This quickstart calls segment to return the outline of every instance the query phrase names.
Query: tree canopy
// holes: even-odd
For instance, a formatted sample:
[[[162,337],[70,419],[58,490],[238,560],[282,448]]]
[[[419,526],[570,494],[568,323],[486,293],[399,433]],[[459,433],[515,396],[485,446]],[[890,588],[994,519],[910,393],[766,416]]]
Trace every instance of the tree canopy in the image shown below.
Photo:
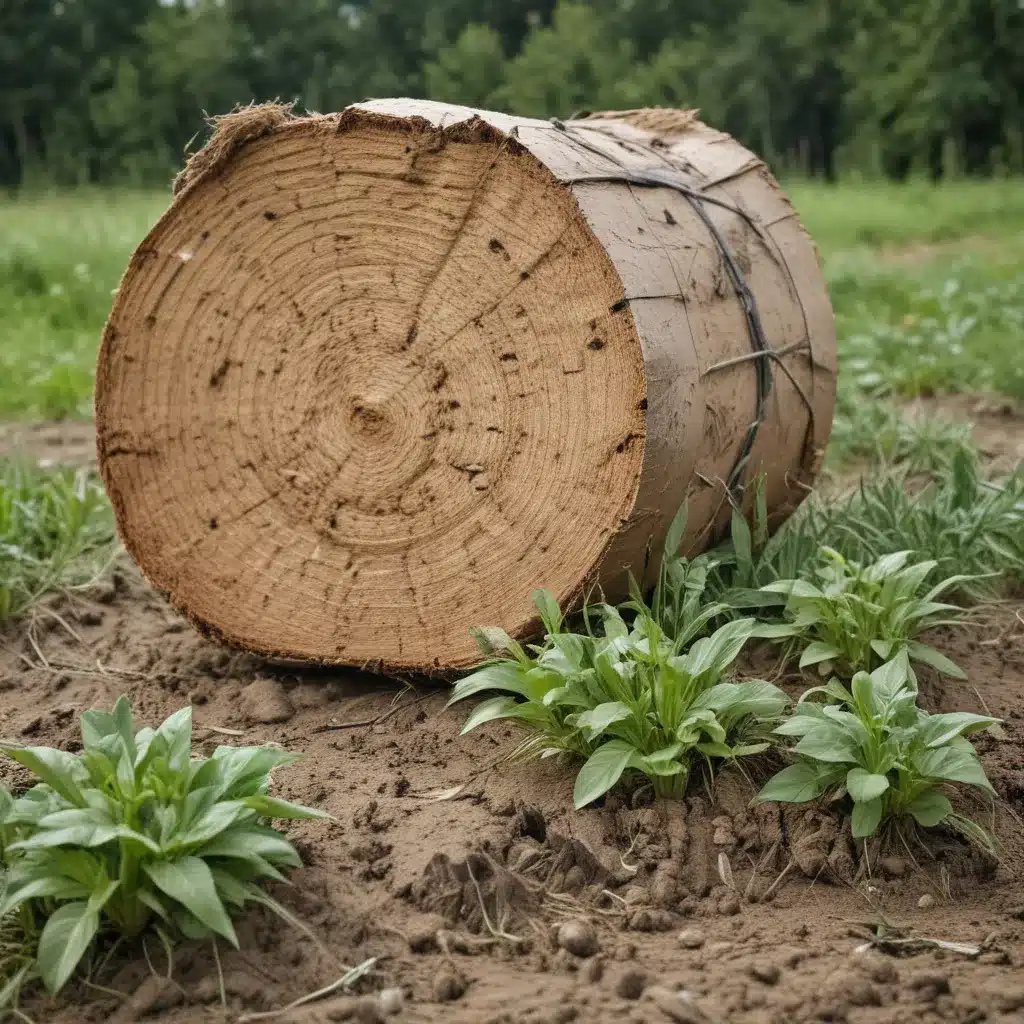
[[[739,137],[778,167],[830,177],[850,168],[899,178],[915,172],[991,174],[1024,172],[1024,4],[1019,0],[592,0],[350,0],[5,0],[0,7],[0,182],[164,181],[204,132],[204,115],[265,99],[294,100],[300,109],[331,111],[372,95],[425,96],[535,116],[567,116],[578,110],[657,105],[699,107],[705,120]]]

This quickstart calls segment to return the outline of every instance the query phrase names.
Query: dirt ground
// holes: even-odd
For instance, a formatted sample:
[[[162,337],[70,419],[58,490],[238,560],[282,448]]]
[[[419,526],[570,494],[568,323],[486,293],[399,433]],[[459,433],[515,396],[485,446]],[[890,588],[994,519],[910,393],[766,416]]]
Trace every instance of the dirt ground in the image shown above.
[[[310,927],[315,940],[256,909],[240,923],[241,952],[219,949],[226,1009],[210,944],[179,948],[171,984],[157,979],[167,967],[159,943],[117,951],[92,990],[79,985],[54,1002],[36,995],[26,1008],[36,1022],[191,1022],[270,1019],[302,1024],[340,1020],[430,1022],[493,1024],[587,1022],[760,1024],[813,1021],[877,1024],[1024,1021],[1024,604],[1021,599],[979,613],[971,627],[931,638],[969,672],[969,685],[920,674],[928,709],[986,711],[1005,719],[1001,734],[979,740],[984,765],[1001,798],[994,811],[972,804],[1003,844],[998,862],[973,853],[952,837],[931,837],[927,846],[871,851],[869,865],[825,807],[747,807],[758,781],[725,771],[712,784],[694,784],[685,803],[652,804],[644,789],[627,790],[582,813],[571,810],[572,774],[549,761],[508,761],[522,734],[500,722],[459,737],[463,709],[446,710],[444,690],[343,671],[297,671],[223,649],[199,636],[127,567],[89,598],[60,599],[0,635],[0,735],[33,744],[75,748],[79,712],[129,694],[138,719],[153,724],[189,700],[194,708],[197,748],[271,742],[305,754],[303,761],[277,773],[275,793],[328,810],[335,820],[289,825],[307,865],[273,893]],[[259,1017],[334,982],[346,968],[376,957],[353,995],[332,995],[273,1017]],[[1021,422],[996,410],[988,445],[1019,445]],[[768,673],[774,662],[754,650],[747,667]],[[9,786],[26,779],[6,766],[0,776]],[[938,949],[929,939],[961,944],[959,949]],[[44,442],[32,454],[68,447]]]

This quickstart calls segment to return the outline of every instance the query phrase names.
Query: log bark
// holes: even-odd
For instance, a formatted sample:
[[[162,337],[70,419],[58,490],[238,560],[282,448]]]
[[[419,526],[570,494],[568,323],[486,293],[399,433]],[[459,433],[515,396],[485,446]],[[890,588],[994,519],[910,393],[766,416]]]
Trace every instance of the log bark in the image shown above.
[[[650,585],[668,524],[683,501],[690,503],[685,549],[696,553],[720,533],[734,501],[749,508],[755,477],[764,476],[768,508],[777,523],[799,503],[819,468],[834,409],[836,355],[832,314],[813,245],[766,166],[738,143],[683,111],[637,111],[547,122],[416,100],[377,100],[328,116],[293,117],[283,106],[261,106],[228,114],[177,181],[173,203],[131,259],[106,328],[98,366],[96,409],[100,463],[125,545],[149,579],[203,630],[271,658],[442,672],[470,665],[477,657],[469,627],[495,624],[520,637],[536,625],[530,594],[542,585],[569,603],[598,581],[611,601],[625,595],[627,569]]]

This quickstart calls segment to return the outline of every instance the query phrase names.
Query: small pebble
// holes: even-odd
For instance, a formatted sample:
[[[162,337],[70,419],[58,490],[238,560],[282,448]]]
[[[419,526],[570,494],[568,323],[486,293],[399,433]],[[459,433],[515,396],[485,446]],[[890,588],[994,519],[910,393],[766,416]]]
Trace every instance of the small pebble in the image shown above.
[[[906,863],[902,858],[893,856],[880,859],[879,866],[883,873],[889,877],[896,878],[902,877],[906,872]]]
[[[383,1024],[385,1017],[384,1011],[376,998],[372,996],[364,996],[357,1000],[353,1007],[352,1018],[357,1024]]]
[[[242,702],[249,719],[262,724],[277,724],[288,720],[295,714],[292,704],[280,682],[267,678],[254,680],[242,692]]]
[[[645,998],[654,1004],[662,1013],[667,1018],[675,1024],[709,1024],[709,1018],[697,1005],[688,999],[683,994],[662,986],[653,986],[645,992]]]
[[[677,940],[679,945],[683,948],[688,949],[699,949],[706,943],[706,937],[699,929],[687,929],[679,933]]]
[[[599,946],[597,935],[592,925],[583,920],[575,919],[563,923],[558,929],[557,940],[559,947],[580,958],[589,958],[598,952]]]
[[[778,983],[781,976],[781,972],[779,967],[773,964],[765,963],[754,963],[749,968],[749,972],[752,977],[766,985],[773,986]]]
[[[740,903],[738,898],[734,895],[730,895],[723,898],[718,905],[718,912],[724,916],[732,916],[740,913]]]
[[[864,977],[854,971],[841,970],[826,980],[822,990],[826,998],[834,999],[838,1007],[848,1004],[852,1007],[882,1007],[882,997],[877,989]]]
[[[425,953],[430,952],[438,948],[437,937],[438,932],[444,929],[445,921],[438,915],[424,915],[413,920],[407,927],[406,935],[410,951],[417,953]]]
[[[935,900],[933,896],[929,894],[923,894],[918,901],[918,907],[923,910],[931,909],[935,904]]]
[[[917,998],[923,1002],[933,1002],[941,995],[950,993],[950,985],[948,975],[940,971],[925,971],[909,979],[908,986],[917,993]]]
[[[465,979],[460,975],[450,971],[444,971],[436,977],[433,986],[433,995],[436,1002],[449,1002],[458,1000],[465,992],[467,985]]]
[[[636,968],[627,968],[618,975],[614,984],[616,994],[625,999],[636,1000],[641,997],[647,985],[647,975],[642,971]]]
[[[381,1009],[386,1016],[394,1016],[400,1014],[404,1006],[404,994],[401,988],[394,987],[382,990],[378,995],[379,1004]]]

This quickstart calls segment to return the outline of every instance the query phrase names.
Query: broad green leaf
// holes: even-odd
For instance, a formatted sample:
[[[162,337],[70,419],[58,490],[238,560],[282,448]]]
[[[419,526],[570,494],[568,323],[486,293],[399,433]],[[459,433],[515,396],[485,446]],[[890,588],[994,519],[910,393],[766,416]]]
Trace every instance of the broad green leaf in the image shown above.
[[[820,641],[816,641],[809,644],[802,653],[799,663],[801,669],[827,661],[837,661],[841,656],[842,652],[834,646]]]
[[[112,716],[109,712],[93,709],[82,712],[80,719],[80,725],[84,749],[88,749],[99,745],[104,738],[113,735],[117,735],[117,727]]]
[[[641,757],[630,763],[635,767],[642,771],[649,776],[666,777],[686,773],[688,769],[681,762],[670,759],[651,760],[650,758]]]
[[[823,707],[823,716],[839,725],[854,739],[859,746],[863,747],[870,742],[871,734],[862,720],[856,715],[832,705]]]
[[[798,753],[817,760],[834,763],[857,763],[860,758],[860,747],[851,735],[838,724],[821,722],[801,738],[794,749]]]
[[[39,830],[27,838],[11,844],[7,849],[16,850],[35,850],[56,847],[72,847],[93,848],[118,840],[127,840],[137,843],[143,849],[156,854],[161,850],[153,841],[143,834],[126,826],[96,825],[87,824],[49,830]]]
[[[208,865],[199,857],[189,856],[173,862],[164,861],[144,863],[142,869],[160,890],[187,909],[199,922],[211,931],[222,936],[237,947],[238,943],[233,926],[216,891],[215,884]]]
[[[633,745],[623,740],[612,740],[599,747],[581,768],[574,787],[574,805],[578,809],[596,800],[616,784],[636,752]]]
[[[770,779],[754,799],[755,804],[770,802],[802,803],[816,799],[824,792],[825,786],[817,769],[811,764],[801,761],[782,770]]]
[[[857,766],[848,772],[846,778],[846,787],[853,800],[858,803],[873,801],[880,797],[889,787],[889,779],[884,775],[872,774]]]
[[[117,731],[130,764],[134,766],[136,754],[136,748],[130,702],[126,696],[122,695],[116,700],[112,713],[113,722]]]
[[[910,551],[899,551],[881,557],[874,563],[864,570],[864,578],[872,582],[880,582],[900,571],[906,564],[914,552]]]
[[[750,636],[755,624],[755,620],[748,618],[734,620],[721,627],[710,636],[697,640],[682,659],[682,667],[693,677],[717,677],[735,660]]]
[[[800,635],[804,630],[800,627],[793,623],[759,623],[752,629],[751,638],[756,639],[784,639]]]
[[[49,993],[55,994],[63,987],[87,951],[99,929],[99,911],[85,901],[75,901],[59,906],[49,917],[40,935],[37,952],[37,959],[40,976]]]
[[[90,894],[90,888],[84,884],[59,874],[52,874],[37,878],[16,888],[9,882],[4,898],[0,903],[0,918],[28,900],[49,897],[62,901],[83,899]]]
[[[196,855],[203,858],[218,857],[247,860],[257,856],[279,866],[301,867],[301,860],[294,846],[283,836],[270,829],[254,828],[237,828],[219,836],[196,851]]]
[[[907,651],[911,659],[928,665],[942,674],[952,678],[967,679],[966,673],[958,665],[933,647],[917,641],[910,641],[907,645]]]
[[[757,755],[766,751],[771,748],[771,743],[765,742],[742,744],[737,745],[732,748],[732,755],[734,758]]]
[[[86,807],[86,802],[78,783],[84,774],[83,767],[79,758],[65,751],[43,747],[24,747],[13,744],[0,742],[0,750],[31,771],[52,789],[70,803],[78,807]]]
[[[979,787],[994,794],[994,790],[989,781],[973,748],[965,740],[966,748],[959,746],[946,746],[928,749],[915,753],[912,757],[913,766],[921,776],[959,782]]]
[[[706,690],[691,704],[692,709],[707,708],[714,711],[727,713],[734,722],[743,716],[750,715],[762,719],[776,718],[790,702],[788,696],[775,685],[763,680],[749,680],[741,683],[719,683]]]
[[[585,731],[588,740],[594,740],[601,736],[610,724],[630,718],[632,714],[631,708],[620,702],[605,702],[590,710],[575,716],[575,726]]]
[[[507,632],[499,627],[474,627],[472,633],[485,657],[490,657],[502,652],[509,652],[521,663],[529,660],[521,645],[511,638]]]
[[[688,516],[688,508],[685,502],[677,511],[667,531],[663,552],[663,562],[678,556],[686,528]]]
[[[509,661],[483,667],[457,682],[453,688],[452,695],[448,702],[447,707],[474,694],[487,690],[496,690],[509,692],[524,697],[528,696],[528,686],[523,668],[517,662]]]
[[[854,838],[865,838],[871,836],[875,831],[880,823],[883,810],[883,799],[879,797],[874,799],[862,802],[855,802],[851,820],[852,834]]]
[[[935,715],[922,715],[918,731],[917,740],[925,746],[933,748],[943,746],[957,735],[968,735],[988,728],[997,723],[998,719],[966,712],[955,712]]]
[[[325,819],[331,817],[327,812],[271,797],[264,794],[257,794],[244,799],[243,803],[262,817],[286,820],[302,820]]]
[[[730,538],[734,549],[738,566],[742,568],[753,568],[752,536],[748,523],[741,510],[734,507],[732,513]]]
[[[907,809],[917,822],[924,827],[933,827],[945,819],[953,810],[952,805],[947,797],[936,789],[930,789],[921,794],[909,805]]]
[[[820,599],[825,596],[821,590],[805,580],[799,579],[776,581],[761,587],[762,592],[781,594],[791,597]]]
[[[872,683],[874,690],[887,698],[895,694],[908,684],[909,661],[906,649],[901,649],[892,659],[870,673]]]
[[[537,589],[533,595],[533,600],[548,634],[552,635],[558,633],[562,624],[562,614],[558,603],[552,594],[545,589]]]
[[[204,843],[233,826],[240,818],[251,817],[249,813],[251,809],[247,801],[252,798],[233,800],[223,800],[213,803],[190,823],[178,829],[171,837],[168,849],[174,850],[183,845],[194,845]],[[259,799],[260,795],[253,797]]]
[[[820,723],[820,718],[804,715],[793,715],[773,730],[775,734],[785,736],[804,736]]]
[[[515,713],[518,703],[514,697],[508,696],[502,696],[485,700],[478,705],[468,717],[459,734],[464,735],[480,725],[491,721],[509,717]]]
[[[192,736],[192,705],[187,705],[167,718],[156,730],[155,737],[165,742],[167,749],[167,761],[171,771],[180,772],[187,768],[191,756]]]
[[[707,757],[730,758],[733,756],[732,748],[725,743],[712,741],[697,744],[695,748]]]

